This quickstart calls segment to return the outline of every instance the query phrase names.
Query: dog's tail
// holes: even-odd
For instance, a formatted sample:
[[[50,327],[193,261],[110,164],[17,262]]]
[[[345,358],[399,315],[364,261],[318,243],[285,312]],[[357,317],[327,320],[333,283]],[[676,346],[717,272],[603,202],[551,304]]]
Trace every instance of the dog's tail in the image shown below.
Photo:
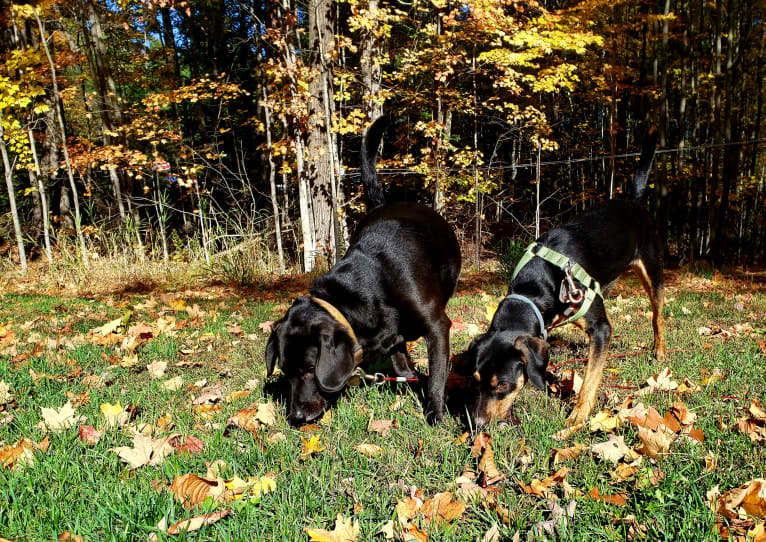
[[[364,198],[368,211],[385,204],[385,201],[381,186],[378,182],[376,168],[377,154],[382,138],[384,132],[389,123],[389,118],[384,116],[374,121],[363,136],[360,155],[360,161],[361,177],[364,193]]]
[[[642,200],[648,183],[648,179],[652,168],[659,134],[658,130],[654,127],[649,129],[644,141],[638,167],[634,175],[634,199],[638,201]]]

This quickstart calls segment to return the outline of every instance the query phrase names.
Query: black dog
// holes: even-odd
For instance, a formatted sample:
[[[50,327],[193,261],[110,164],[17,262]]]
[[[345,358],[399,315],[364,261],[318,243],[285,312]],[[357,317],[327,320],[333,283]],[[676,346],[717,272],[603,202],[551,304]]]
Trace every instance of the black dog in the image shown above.
[[[527,251],[533,251],[522,262],[510,284],[507,297],[500,303],[487,333],[476,338],[468,348],[467,363],[479,385],[479,397],[473,409],[473,418],[479,426],[494,418],[504,418],[526,380],[542,390],[546,389],[545,374],[548,361],[547,330],[561,321],[561,315],[578,311],[573,317],[589,336],[589,355],[583,384],[576,406],[566,421],[570,424],[584,423],[595,403],[611,335],[611,326],[598,287],[599,283],[604,295],[613,287],[622,273],[631,268],[636,272],[649,296],[653,311],[654,353],[660,361],[665,355],[663,308],[663,248],[650,223],[650,217],[640,203],[652,165],[657,135],[651,135],[646,140],[634,179],[635,201],[611,201],[540,237]],[[566,261],[579,265],[585,272],[566,275]],[[581,297],[590,284],[590,303],[586,311]]]
[[[330,271],[316,279],[308,296],[297,298],[283,318],[275,323],[265,353],[268,375],[272,374],[277,360],[289,383],[288,419],[297,425],[317,418],[344,387],[362,358],[362,351],[392,356],[397,375],[414,377],[405,343],[426,336],[430,372],[428,383],[426,416],[429,422],[442,420],[449,354],[449,332],[451,323],[444,310],[455,289],[461,266],[460,249],[455,235],[448,223],[431,208],[411,203],[384,204],[383,194],[376,176],[376,154],[387,122],[379,118],[369,129],[362,142],[361,155],[362,184],[369,213],[359,224],[346,254]]]

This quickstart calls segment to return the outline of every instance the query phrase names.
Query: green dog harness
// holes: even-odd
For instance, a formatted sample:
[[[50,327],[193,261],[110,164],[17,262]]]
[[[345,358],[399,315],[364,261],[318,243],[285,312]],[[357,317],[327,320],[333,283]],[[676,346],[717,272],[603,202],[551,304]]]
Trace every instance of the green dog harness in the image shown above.
[[[562,282],[561,297],[565,291],[570,305],[564,314],[566,320],[554,322],[549,329],[563,325],[577,320],[586,314],[596,297],[603,297],[599,283],[589,275],[580,264],[572,261],[569,257],[535,241],[529,245],[513,271],[512,282],[518,274],[533,258],[537,256],[563,270],[566,276]],[[577,288],[572,279],[578,280],[584,287],[585,291],[581,298],[573,300],[573,294],[582,292]]]

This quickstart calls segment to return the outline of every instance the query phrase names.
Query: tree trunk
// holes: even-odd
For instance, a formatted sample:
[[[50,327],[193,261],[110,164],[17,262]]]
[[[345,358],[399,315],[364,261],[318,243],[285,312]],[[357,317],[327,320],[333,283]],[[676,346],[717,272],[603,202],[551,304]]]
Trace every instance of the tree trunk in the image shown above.
[[[8,192],[9,202],[19,254],[20,265],[23,272],[27,272],[27,263],[22,231],[15,199],[15,189],[13,181],[13,168],[9,160],[6,148],[4,136],[4,131],[2,114],[0,114],[0,153],[5,172],[5,179]]]
[[[262,89],[264,102],[263,106],[264,112],[264,119],[266,135],[266,149],[269,168],[269,178],[270,194],[275,230],[276,241],[280,268],[280,272],[284,274],[285,270],[280,215],[275,182],[276,168],[272,150],[271,121],[270,106],[268,103],[268,97],[265,85]]]
[[[309,41],[310,50],[309,65],[313,73],[318,74],[309,81],[310,100],[309,105],[308,128],[306,133],[305,162],[304,176],[306,185],[310,192],[315,240],[315,245],[311,248],[324,260],[320,263],[329,267],[334,261],[336,256],[336,240],[334,223],[336,211],[334,193],[333,150],[331,144],[331,127],[327,121],[326,110],[332,97],[327,88],[325,79],[331,72],[324,54],[333,48],[332,2],[324,0],[311,0],[308,7]]]
[[[56,68],[49,48],[48,47],[43,24],[36,10],[34,10],[34,14],[40,34],[41,42],[47,58],[51,72],[52,81],[54,94],[53,99],[55,104],[62,142],[62,148],[65,160],[67,174],[72,192],[72,201],[75,213],[75,230],[80,246],[82,262],[87,267],[89,263],[84,237],[82,231],[82,224],[77,191],[67,145],[66,132],[63,113],[58,85]]]
[[[53,259],[50,238],[49,207],[48,202],[48,197],[45,186],[42,179],[42,174],[38,158],[36,144],[31,127],[28,127],[28,136],[33,159],[34,171],[30,170],[30,177],[35,179],[42,209],[42,224],[46,257],[51,264]]]

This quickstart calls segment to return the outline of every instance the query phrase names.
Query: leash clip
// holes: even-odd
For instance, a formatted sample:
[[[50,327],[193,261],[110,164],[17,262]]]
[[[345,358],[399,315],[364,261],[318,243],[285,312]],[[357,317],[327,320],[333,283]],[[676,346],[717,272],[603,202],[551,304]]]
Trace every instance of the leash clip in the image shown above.
[[[562,281],[559,297],[562,302],[575,304],[579,304],[584,300],[585,296],[584,292],[576,286],[572,273],[572,263],[569,259],[566,266],[564,269],[565,277]]]

